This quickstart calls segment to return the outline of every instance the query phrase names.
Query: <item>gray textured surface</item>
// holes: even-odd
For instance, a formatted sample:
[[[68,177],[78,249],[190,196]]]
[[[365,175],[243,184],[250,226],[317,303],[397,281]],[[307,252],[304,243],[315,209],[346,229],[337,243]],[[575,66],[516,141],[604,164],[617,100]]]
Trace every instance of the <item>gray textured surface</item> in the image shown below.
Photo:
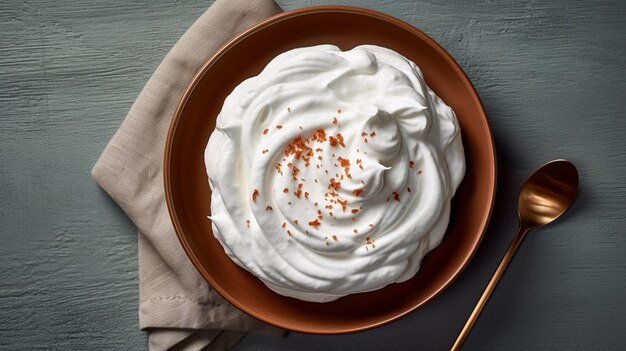
[[[559,223],[528,236],[465,345],[467,350],[617,350],[626,348],[626,210],[626,122],[624,112],[626,85],[626,4],[622,1],[603,2],[557,1],[370,1],[341,2],[380,10],[412,23],[439,41],[459,62],[476,86],[487,110],[497,145],[499,168],[499,191],[492,222],[477,255],[459,279],[437,299],[402,320],[380,329],[352,335],[325,337],[294,334],[280,341],[251,334],[238,346],[237,350],[319,350],[404,349],[443,350],[450,346],[508,244],[516,226],[515,204],[517,189],[531,170],[546,160],[563,157],[573,160],[580,169],[582,189],[573,210]],[[88,172],[157,64],[188,26],[204,11],[210,1],[32,1],[3,1],[0,8],[0,138],[0,349],[135,350],[147,349],[146,335],[139,331],[136,313],[138,297],[135,228],[90,177]],[[310,4],[306,1],[278,1],[286,10]]]

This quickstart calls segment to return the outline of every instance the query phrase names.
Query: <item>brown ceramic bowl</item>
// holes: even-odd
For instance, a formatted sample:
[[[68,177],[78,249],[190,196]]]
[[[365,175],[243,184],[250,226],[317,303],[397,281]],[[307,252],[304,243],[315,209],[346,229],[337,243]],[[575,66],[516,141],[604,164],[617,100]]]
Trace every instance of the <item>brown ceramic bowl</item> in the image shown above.
[[[487,120],[479,98],[470,81],[449,54],[432,39],[417,29],[391,16],[365,9],[335,6],[306,8],[281,14],[266,20],[233,39],[202,67],[186,91],[174,115],[167,138],[164,163],[165,190],[167,203],[174,227],[184,249],[199,272],[218,292],[239,309],[265,322],[294,331],[323,334],[334,334],[360,331],[385,324],[409,313],[433,298],[449,285],[462,271],[476,251],[487,225],[494,200],[496,180],[495,150]],[[257,278],[232,262],[212,234],[211,224],[207,217],[210,213],[210,191],[205,170],[203,152],[225,98],[244,79],[258,74],[271,59],[289,49],[318,44],[334,44],[346,50],[361,44],[374,44],[390,48],[413,60],[422,70],[429,86],[456,112],[461,127],[467,165],[466,175],[453,200],[451,220],[443,242],[425,257],[421,268],[415,277],[401,284],[392,284],[378,291],[351,295],[329,303],[310,303],[279,295],[271,291]]]

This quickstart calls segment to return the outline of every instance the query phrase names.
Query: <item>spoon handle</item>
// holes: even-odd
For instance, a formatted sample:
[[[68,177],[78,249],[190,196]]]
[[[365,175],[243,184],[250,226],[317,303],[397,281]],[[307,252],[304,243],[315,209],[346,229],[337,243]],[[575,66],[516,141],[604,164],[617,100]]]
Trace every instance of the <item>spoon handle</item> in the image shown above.
[[[499,265],[494,273],[485,290],[480,298],[471,314],[452,347],[450,351],[456,351],[460,350],[464,342],[487,302],[490,297],[513,256],[529,229],[521,225],[504,255]]]

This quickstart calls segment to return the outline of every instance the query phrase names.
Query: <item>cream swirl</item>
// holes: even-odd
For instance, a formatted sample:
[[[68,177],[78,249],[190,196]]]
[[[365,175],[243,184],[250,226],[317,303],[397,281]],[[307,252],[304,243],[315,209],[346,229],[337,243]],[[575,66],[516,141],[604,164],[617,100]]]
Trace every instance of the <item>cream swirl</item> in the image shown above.
[[[212,190],[211,207],[214,234],[234,262],[256,275],[270,288],[280,294],[308,301],[327,302],[349,294],[376,290],[394,282],[402,282],[416,275],[423,257],[440,243],[448,225],[451,199],[464,175],[465,161],[458,123],[453,111],[428,88],[418,67],[400,54],[378,46],[364,45],[345,52],[331,44],[290,50],[274,58],[259,75],[245,80],[227,97],[205,151],[205,162]]]

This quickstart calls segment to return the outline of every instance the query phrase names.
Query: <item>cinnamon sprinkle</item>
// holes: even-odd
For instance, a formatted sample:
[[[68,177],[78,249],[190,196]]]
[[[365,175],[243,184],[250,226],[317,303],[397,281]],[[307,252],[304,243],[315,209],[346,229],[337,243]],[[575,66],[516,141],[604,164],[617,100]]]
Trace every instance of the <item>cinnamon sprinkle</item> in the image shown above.
[[[412,170],[414,167],[414,161],[410,160],[412,161],[409,161],[409,166]]]
[[[357,196],[361,196],[360,195],[364,190],[364,188],[359,188],[361,189],[356,189],[352,191],[353,195]]]
[[[276,125],[277,130],[278,129],[282,129],[284,127],[281,125]]]
[[[337,133],[336,137],[339,144],[340,145],[345,148],[344,139],[341,133]]]
[[[370,245],[371,245],[373,249],[374,248],[376,247],[374,243],[374,240],[371,240],[369,236],[367,237],[366,238],[366,248],[367,250],[367,246]]]
[[[347,200],[342,200],[344,201],[337,199],[337,202],[341,205],[342,209],[342,213],[343,212],[345,213],[347,206]]]
[[[398,193],[396,192],[391,193],[393,194],[393,196],[394,200],[400,202],[400,198]]]
[[[318,129],[312,134],[311,140],[321,142],[327,141],[326,136],[324,129],[320,129],[322,128]]]
[[[362,171],[364,169],[362,165],[362,161],[361,159],[357,159],[356,162],[356,163]]]
[[[321,224],[318,219],[315,219],[315,220],[308,222],[308,225],[315,228],[316,229],[318,229]]]
[[[300,171],[295,165],[292,168],[292,176],[295,182],[296,180],[297,182],[297,177]]]
[[[331,178],[330,181],[328,188],[328,189],[333,190],[331,189],[338,190],[340,188],[341,184],[341,183],[336,181],[335,178]]]
[[[265,128],[262,133],[265,135],[268,134],[269,129],[267,128]]]
[[[338,141],[335,137],[331,136],[329,136],[329,143],[331,147],[337,147],[338,143]]]
[[[340,163],[341,167],[345,168],[344,169],[345,174],[349,176],[350,178],[350,163],[349,159],[342,158],[340,155],[337,159]]]
[[[272,207],[268,205],[266,208],[266,211],[273,211],[273,208]]]
[[[256,200],[259,195],[259,190],[257,189],[255,189],[252,194],[252,198],[253,202],[256,202]]]

